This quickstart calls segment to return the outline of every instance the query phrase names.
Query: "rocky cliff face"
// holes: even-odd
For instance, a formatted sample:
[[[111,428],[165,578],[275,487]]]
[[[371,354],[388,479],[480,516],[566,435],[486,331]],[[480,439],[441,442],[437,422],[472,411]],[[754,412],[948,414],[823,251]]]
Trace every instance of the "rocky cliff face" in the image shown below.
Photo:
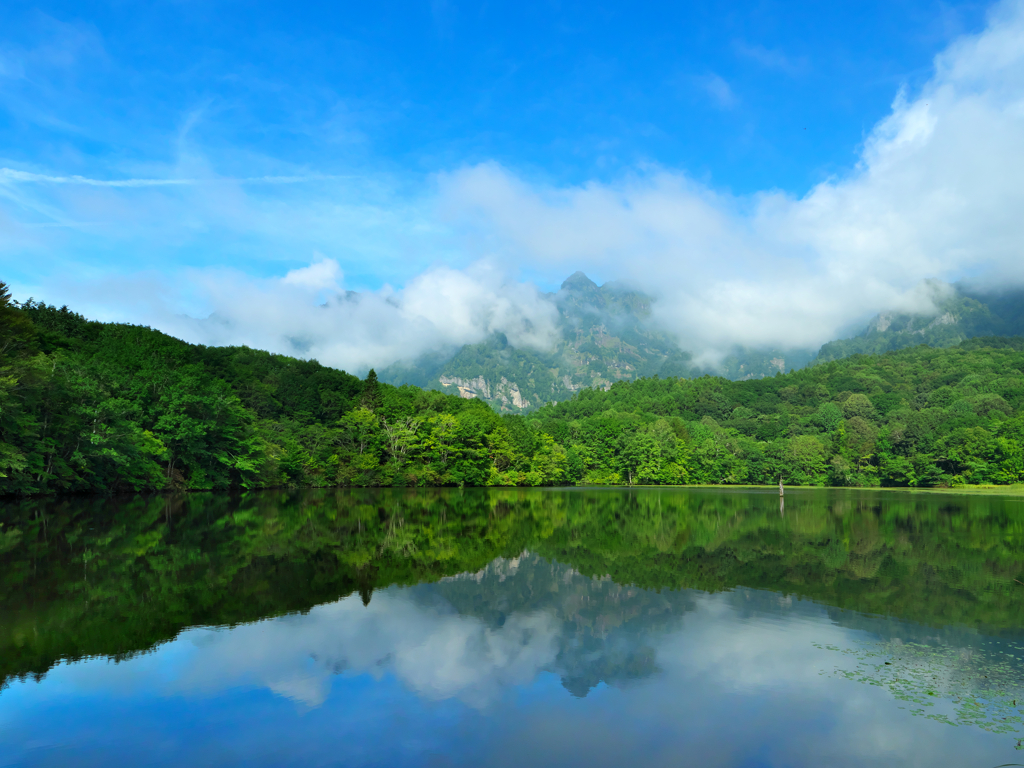
[[[904,314],[889,312],[880,313],[870,321],[866,330],[862,335],[869,335],[873,333],[885,333],[891,329],[895,332],[904,332],[923,335],[929,331],[947,325],[953,325],[959,322],[961,316],[966,315],[979,308],[971,306],[962,306],[952,310],[948,310],[935,317]]]
[[[464,379],[442,374],[439,378],[440,384],[445,387],[453,387],[457,388],[459,396],[465,399],[480,398],[493,403],[500,403],[499,410],[525,410],[531,407],[532,403],[523,397],[519,387],[515,382],[509,382],[507,378],[503,377],[496,383],[489,382],[481,375],[471,379]]]
[[[584,388],[608,388],[616,382],[654,375],[693,375],[696,371],[687,354],[681,351],[675,341],[647,324],[653,299],[616,283],[599,287],[582,273],[576,273],[564,282],[558,293],[548,296],[559,312],[560,338],[553,349],[544,351],[512,348],[503,336],[497,335],[484,343],[462,347],[439,371],[435,380],[438,385],[463,397],[478,397],[487,401],[500,412],[520,412],[549,402],[568,399]]]

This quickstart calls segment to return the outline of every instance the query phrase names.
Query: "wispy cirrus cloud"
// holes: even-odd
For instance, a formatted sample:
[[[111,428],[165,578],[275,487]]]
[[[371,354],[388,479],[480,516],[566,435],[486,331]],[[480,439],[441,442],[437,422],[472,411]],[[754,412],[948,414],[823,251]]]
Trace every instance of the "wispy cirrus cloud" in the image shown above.
[[[58,176],[35,173],[8,168],[0,168],[0,183],[25,183],[75,185],[119,188],[204,185],[219,184],[296,184],[314,181],[341,180],[356,177],[349,175],[312,174],[288,176],[276,176],[272,175],[237,178],[226,177],[222,178],[144,178],[122,179],[95,179],[78,175]]]
[[[723,109],[731,109],[739,104],[739,99],[728,82],[722,77],[714,72],[692,77],[692,82],[709,97],[716,106]]]
[[[767,69],[778,71],[791,75],[799,75],[809,68],[809,60],[806,56],[793,57],[778,49],[771,49],[759,44],[751,44],[741,40],[735,40],[732,45],[734,52],[740,57],[754,62]]]

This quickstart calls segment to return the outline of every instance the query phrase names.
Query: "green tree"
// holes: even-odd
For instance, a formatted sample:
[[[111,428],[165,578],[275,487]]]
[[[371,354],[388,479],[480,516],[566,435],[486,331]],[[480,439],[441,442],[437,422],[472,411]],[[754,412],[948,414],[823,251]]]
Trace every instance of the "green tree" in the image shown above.
[[[363,387],[360,402],[361,406],[371,411],[376,411],[381,407],[383,400],[376,372],[371,367],[363,383]]]

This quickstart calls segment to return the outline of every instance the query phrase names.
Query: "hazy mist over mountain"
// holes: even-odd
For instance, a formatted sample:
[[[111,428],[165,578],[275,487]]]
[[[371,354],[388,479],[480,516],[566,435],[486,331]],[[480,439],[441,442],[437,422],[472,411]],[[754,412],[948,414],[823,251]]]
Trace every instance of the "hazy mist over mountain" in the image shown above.
[[[409,384],[485,400],[502,413],[528,411],[550,401],[564,401],[583,388],[608,388],[616,382],[649,377],[720,375],[735,380],[760,378],[856,354],[876,354],[923,344],[945,348],[977,336],[1024,335],[1024,293],[1019,291],[983,292],[933,281],[924,287],[934,298],[934,310],[923,313],[881,312],[848,338],[828,342],[820,348],[747,348],[736,345],[722,350],[722,355],[715,363],[701,362],[657,322],[656,299],[616,281],[599,287],[580,271],[565,280],[557,293],[544,295],[558,311],[558,339],[552,347],[539,349],[519,344],[500,332],[478,343],[455,348],[440,348],[413,361],[394,364],[378,372],[382,380],[398,385]]]

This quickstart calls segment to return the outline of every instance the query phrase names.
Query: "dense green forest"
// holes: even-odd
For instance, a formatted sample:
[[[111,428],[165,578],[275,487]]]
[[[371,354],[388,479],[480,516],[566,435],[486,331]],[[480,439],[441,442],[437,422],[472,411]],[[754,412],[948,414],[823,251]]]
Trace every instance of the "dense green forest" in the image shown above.
[[[1013,483],[1024,479],[1024,338],[984,338],[968,340],[949,350],[922,346],[876,356],[859,355],[767,379],[736,382],[708,376],[695,379],[649,379],[614,386],[607,392],[583,391],[571,401],[547,405],[529,416],[530,423],[566,449],[566,476],[582,483],[689,483],[764,484],[779,480],[800,485],[873,486],[953,486],[970,483]]]
[[[714,489],[525,489],[330,489],[100,498],[46,497],[7,502],[0,531],[0,688],[15,677],[45,673],[57,660],[104,654],[120,659],[172,638],[185,626],[233,624],[298,611],[356,593],[368,604],[377,588],[435,582],[443,577],[482,570],[497,557],[518,558],[525,550],[599,580],[570,587],[567,573],[548,585],[537,578],[452,581],[443,590],[457,610],[499,625],[507,614],[554,607],[584,649],[627,621],[656,617],[671,599],[681,611],[689,601],[659,591],[691,589],[715,592],[740,586],[811,598],[835,609],[834,620],[885,635],[886,617],[920,623],[921,637],[977,631],[995,635],[1024,626],[1024,603],[1017,598],[1024,572],[1021,507],[1017,499],[814,489],[788,493],[783,515],[777,495],[761,492],[732,493]],[[635,587],[601,591],[601,584]]]
[[[498,415],[483,401],[377,382],[373,372],[364,380],[322,365],[245,348],[193,346],[145,327],[91,322],[70,310],[32,302],[16,304],[0,283],[0,494],[279,487],[618,484],[768,484],[862,486],[952,486],[971,483],[1014,483],[1024,479],[1024,338],[978,338],[950,349],[914,348],[872,357],[861,355],[770,378],[735,383],[718,377],[646,379],[582,391],[566,402],[547,405],[527,415]]]

